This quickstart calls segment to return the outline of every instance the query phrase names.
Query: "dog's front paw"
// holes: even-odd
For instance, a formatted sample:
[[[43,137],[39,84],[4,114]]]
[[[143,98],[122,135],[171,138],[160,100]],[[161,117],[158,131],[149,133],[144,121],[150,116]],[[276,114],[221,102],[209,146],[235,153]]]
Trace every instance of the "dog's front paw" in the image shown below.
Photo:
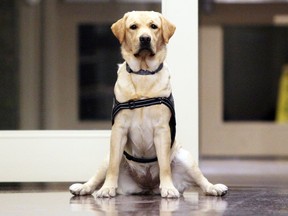
[[[206,195],[221,196],[225,195],[228,191],[228,187],[226,185],[222,184],[217,184],[209,186],[206,192]]]
[[[97,191],[96,196],[96,197],[103,198],[108,198],[115,197],[116,195],[116,188],[114,187],[107,187],[103,186],[100,190]]]
[[[76,184],[71,185],[69,188],[70,191],[73,195],[78,196],[87,195],[91,195],[94,191],[93,189],[86,184],[74,183]]]
[[[161,189],[161,196],[164,198],[179,198],[180,196],[180,194],[178,190],[174,187],[164,187],[162,188]]]

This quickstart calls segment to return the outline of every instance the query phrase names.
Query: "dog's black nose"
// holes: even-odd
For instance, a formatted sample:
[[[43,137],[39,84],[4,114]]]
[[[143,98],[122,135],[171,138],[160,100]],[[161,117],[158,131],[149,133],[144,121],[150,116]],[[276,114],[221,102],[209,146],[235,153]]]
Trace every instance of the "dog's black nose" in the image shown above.
[[[140,40],[141,45],[149,45],[151,40],[151,37],[149,36],[142,36],[141,35]]]

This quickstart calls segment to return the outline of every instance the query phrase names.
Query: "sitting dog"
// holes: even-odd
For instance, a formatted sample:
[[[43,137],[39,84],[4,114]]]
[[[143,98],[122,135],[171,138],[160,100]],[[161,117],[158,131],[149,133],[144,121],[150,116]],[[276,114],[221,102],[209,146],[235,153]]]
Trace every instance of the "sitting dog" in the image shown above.
[[[91,194],[98,189],[96,197],[113,197],[117,194],[159,194],[163,197],[170,198],[177,198],[187,189],[191,187],[194,183],[198,184],[206,195],[222,196],[227,193],[228,189],[224,184],[211,184],[204,176],[188,151],[184,150],[175,139],[175,120],[174,105],[170,82],[169,68],[165,62],[166,54],[166,46],[176,27],[159,13],[143,11],[133,11],[127,13],[110,28],[121,44],[121,52],[125,62],[119,66],[117,79],[114,90],[115,97],[114,102],[110,148],[110,157],[102,166],[96,175],[84,184],[77,183],[70,186],[70,190],[73,195],[86,195]]]

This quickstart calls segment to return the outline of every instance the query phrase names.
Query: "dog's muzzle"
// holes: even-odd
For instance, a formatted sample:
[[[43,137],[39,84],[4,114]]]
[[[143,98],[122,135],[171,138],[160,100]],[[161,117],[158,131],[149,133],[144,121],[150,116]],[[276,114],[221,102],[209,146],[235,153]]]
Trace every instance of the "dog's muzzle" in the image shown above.
[[[154,56],[155,54],[152,48],[151,47],[151,38],[152,37],[144,35],[146,36],[140,36],[139,39],[139,44],[140,44],[138,52],[135,55],[136,57],[142,55],[147,55],[147,54],[151,56]]]

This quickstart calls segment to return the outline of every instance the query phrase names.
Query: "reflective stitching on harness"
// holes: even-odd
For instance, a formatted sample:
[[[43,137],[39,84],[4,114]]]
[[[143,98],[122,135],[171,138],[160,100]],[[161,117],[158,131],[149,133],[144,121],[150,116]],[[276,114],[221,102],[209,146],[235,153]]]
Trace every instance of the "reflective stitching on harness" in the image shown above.
[[[174,104],[174,100],[172,94],[167,98],[165,97],[152,98],[139,100],[132,100],[127,102],[121,103],[118,102],[114,96],[112,115],[112,125],[114,124],[114,120],[119,111],[123,109],[133,109],[151,106],[154,105],[158,105],[163,104],[167,106],[170,109],[171,113],[171,117],[169,122],[171,138],[171,148],[173,144],[175,139],[176,131],[176,122]],[[141,163],[148,163],[155,162],[157,161],[157,157],[149,159],[145,158],[136,158],[130,155],[125,151],[124,150],[124,154],[126,158],[126,159]]]

